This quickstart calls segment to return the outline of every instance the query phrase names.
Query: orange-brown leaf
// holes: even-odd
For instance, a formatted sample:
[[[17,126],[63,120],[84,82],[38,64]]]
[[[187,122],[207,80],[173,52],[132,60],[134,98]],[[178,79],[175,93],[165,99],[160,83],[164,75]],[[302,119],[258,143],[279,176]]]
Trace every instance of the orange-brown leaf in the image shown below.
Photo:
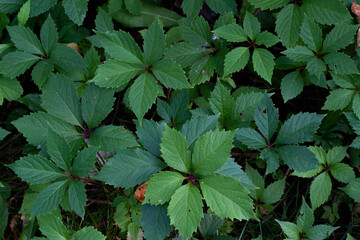
[[[144,184],[140,185],[137,189],[134,194],[134,198],[138,200],[142,203],[144,201],[145,197],[145,196],[147,185],[145,182]]]

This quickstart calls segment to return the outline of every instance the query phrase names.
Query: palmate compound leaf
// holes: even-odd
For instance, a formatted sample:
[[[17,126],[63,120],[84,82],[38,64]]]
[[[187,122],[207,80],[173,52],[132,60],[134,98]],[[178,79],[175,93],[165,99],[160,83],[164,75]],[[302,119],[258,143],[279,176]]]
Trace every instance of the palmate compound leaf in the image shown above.
[[[220,175],[210,175],[200,180],[200,186],[203,193],[204,198],[207,204],[214,213],[220,217],[227,217],[231,219],[235,218],[240,220],[245,219],[256,219],[255,215],[253,211],[253,206],[251,198],[248,196],[249,192],[240,184],[240,182],[232,178]]]
[[[126,149],[117,151],[117,154],[108,161],[95,178],[108,184],[112,185],[116,187],[123,187],[125,188],[132,187],[145,181],[154,174],[158,172],[165,167],[164,163],[154,156],[146,151],[139,149]]]
[[[186,239],[191,236],[200,224],[200,221],[203,216],[203,208],[202,197],[197,187],[189,183],[177,189],[174,194],[171,198],[168,209],[168,213],[170,217],[171,224],[173,224],[183,238]]]
[[[44,183],[55,180],[60,177],[65,176],[63,172],[53,163],[49,160],[41,156],[37,155],[29,155],[24,157],[12,164],[8,166],[23,180],[31,184],[39,184]]]
[[[230,131],[218,131],[218,130],[214,132],[210,131],[204,135],[199,138],[195,143],[192,158],[193,173],[204,175],[210,174],[224,166],[230,155],[230,152],[232,148],[233,135],[234,133]]]
[[[169,201],[171,197],[175,192],[176,190],[180,188],[185,178],[184,176],[177,172],[166,171],[162,171],[152,176],[147,183],[148,187],[146,189],[145,198],[144,203],[149,203],[155,205],[163,204]]]

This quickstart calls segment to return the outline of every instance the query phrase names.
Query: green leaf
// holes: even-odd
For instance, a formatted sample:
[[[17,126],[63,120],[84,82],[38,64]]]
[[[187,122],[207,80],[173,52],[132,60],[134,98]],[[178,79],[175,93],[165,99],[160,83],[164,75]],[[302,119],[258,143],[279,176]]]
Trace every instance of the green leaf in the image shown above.
[[[45,53],[49,54],[55,47],[58,41],[58,36],[56,26],[52,18],[51,19],[51,15],[50,14],[44,23],[41,28],[40,35],[41,43],[45,52]]]
[[[313,146],[309,146],[308,149],[315,154],[315,156],[319,162],[320,163],[323,165],[326,165],[326,161],[327,155],[325,151],[322,147]]]
[[[65,175],[49,160],[38,155],[29,155],[24,157],[12,164],[7,166],[10,168],[20,177],[25,181],[31,184],[39,184],[49,182],[54,180]]]
[[[197,45],[192,43],[184,42],[182,43],[172,44],[168,50],[166,54],[166,57],[172,59],[178,63],[183,67],[191,66],[194,63],[203,56],[206,52],[206,48],[202,47],[200,47]]]
[[[351,112],[346,112],[348,113],[344,113],[344,114],[348,120],[351,126],[357,135],[360,135],[360,122],[359,118],[357,118],[355,114]]]
[[[259,35],[261,26],[259,20],[249,12],[246,12],[243,22],[243,27],[245,32],[250,39],[254,41],[257,37]]]
[[[106,11],[101,8],[99,8],[99,10],[95,20],[96,31],[107,33],[112,32],[114,29],[114,25],[110,16]]]
[[[314,224],[314,216],[313,212],[309,206],[307,204],[304,198],[301,200],[303,201],[300,209],[299,215],[297,218],[297,224],[301,232],[307,232],[311,229],[313,224]]]
[[[300,94],[302,92],[303,88],[303,79],[299,70],[296,70],[284,76],[284,77],[281,81],[281,93],[283,97],[285,103],[289,100],[294,98]]]
[[[96,34],[98,35],[102,45],[107,53],[112,57],[119,60],[123,61],[127,63],[131,63],[142,64],[142,54],[140,48],[130,34],[121,30],[110,33],[105,33],[97,32]]]
[[[100,146],[102,151],[108,152],[109,151],[115,151],[126,148],[138,146],[135,137],[131,131],[127,130],[121,126],[108,125],[104,125],[96,129],[91,135],[89,139],[89,143],[94,146]]]
[[[88,226],[90,227],[86,227],[76,232],[72,237],[75,240],[81,240],[85,239],[90,240],[105,240],[106,238],[104,235],[92,227]]]
[[[96,155],[99,149],[96,147],[87,147],[80,151],[73,161],[72,169],[72,173],[77,176],[80,177],[85,177],[92,170],[95,163]]]
[[[289,58],[295,61],[306,62],[311,60],[316,57],[315,56],[313,52],[309,49],[306,47],[297,45],[293,48],[290,48],[282,52],[285,55]]]
[[[17,16],[18,22],[20,26],[24,26],[28,20],[29,19],[30,11],[30,0],[28,0],[21,8]]]
[[[139,74],[143,67],[137,64],[129,63],[117,60],[107,60],[103,64],[99,65],[98,69],[96,71],[96,76],[92,80],[95,84],[101,87],[112,88],[120,87],[129,82],[133,78]]]
[[[186,41],[192,43],[202,46],[210,46],[211,44],[211,35],[210,28],[208,24],[204,19],[203,17],[196,17],[192,19],[185,19],[181,20],[180,25],[180,30],[182,38]]]
[[[40,57],[26,52],[19,51],[15,51],[8,54],[3,57],[0,63],[0,73],[4,75],[5,77],[14,78],[22,74],[29,68],[41,59]]]
[[[354,92],[353,90],[343,89],[339,88],[341,89],[338,89],[331,91],[329,95],[327,96],[326,101],[322,109],[335,111],[337,110],[341,110],[348,106],[351,101],[354,94]]]
[[[258,171],[253,168],[248,164],[246,164],[245,174],[248,176],[250,180],[256,188],[250,189],[250,195],[255,199],[260,199],[265,189],[263,177],[260,175]]]
[[[138,123],[137,125],[137,129],[136,134],[139,138],[139,142],[143,145],[145,149],[157,156],[161,156],[160,146],[161,140],[162,135],[165,128],[165,124],[161,124],[152,120],[148,120],[144,119],[141,127]]]
[[[119,188],[120,186],[125,188],[132,187],[145,181],[150,177],[165,167],[165,164],[157,158],[151,154],[143,150],[139,149],[134,150],[132,149],[127,150],[119,150],[116,155],[109,160],[101,170],[96,177],[96,179]]]
[[[37,63],[34,67],[31,74],[32,79],[37,86],[41,89],[43,85],[49,77],[51,73],[54,69],[53,61],[50,59],[46,59],[48,60],[42,60]]]
[[[63,6],[65,10],[65,12],[71,20],[75,23],[80,26],[83,22],[86,16],[87,8],[87,0],[63,0]]]
[[[56,165],[64,170],[70,170],[72,157],[70,152],[70,148],[68,144],[64,138],[56,133],[49,127],[47,137],[47,151],[50,156],[51,159]]]
[[[61,219],[52,212],[51,212],[42,216],[38,216],[37,219],[39,223],[39,228],[42,234],[46,236],[50,239],[64,240],[69,239],[69,233],[65,226],[64,225]]]
[[[299,38],[300,28],[303,16],[302,15],[301,9],[298,5],[292,4],[288,4],[290,5],[285,6],[279,13],[277,17],[275,30],[282,41],[283,45],[287,47],[293,47]]]
[[[360,178],[356,178],[347,185],[344,187],[339,188],[343,191],[357,202],[359,202],[360,200],[360,190],[359,192],[360,186]]]
[[[279,165],[279,156],[274,149],[265,148],[261,151],[260,156],[260,158],[267,162],[266,174],[272,173],[273,172],[278,169]]]
[[[40,15],[40,14],[45,12],[55,5],[57,2],[57,0],[48,0],[44,2],[45,1],[39,0],[30,0],[31,2],[31,8],[30,17],[34,17]]]
[[[350,57],[349,55],[343,53],[335,52],[334,53],[330,53],[325,55],[323,59],[328,66],[330,70],[334,71],[335,73],[342,74],[355,74],[359,72],[355,63]]]
[[[82,126],[82,118],[80,102],[77,95],[75,87],[73,81],[63,75],[57,74],[52,74],[43,88],[43,92],[41,96],[42,104],[41,106],[48,111],[48,112],[64,121],[78,126]]]
[[[185,180],[184,176],[177,172],[163,171],[156,174],[147,181],[148,188],[147,186],[146,190],[144,203],[149,203],[155,205],[163,204],[169,201],[171,197],[175,192],[178,189],[182,186],[182,182]]]
[[[189,77],[192,84],[193,85],[198,85],[207,81],[213,76],[215,67],[215,58],[212,56],[208,56],[199,60],[191,66],[190,72],[189,73]]]
[[[224,221],[223,219],[211,213],[206,213],[202,219],[200,223],[199,230],[202,236],[205,237],[212,236],[218,230],[219,230],[222,225],[223,225]]]
[[[82,182],[75,180],[71,180],[70,183],[68,191],[69,199],[71,208],[75,211],[75,213],[81,217],[82,219],[84,218],[85,210],[84,208],[86,203],[86,190]]]
[[[313,227],[308,231],[309,240],[310,239],[325,239],[331,236],[331,233],[337,229],[339,227],[334,227],[326,225],[317,225]]]
[[[256,39],[255,44],[259,45],[257,46],[263,45],[267,47],[270,47],[274,45],[280,41],[277,36],[267,31],[264,31],[259,34]]]
[[[33,32],[33,31],[28,28],[21,26],[8,26],[7,29],[11,38],[12,42],[14,42],[17,49],[21,50],[25,52],[34,54],[43,55],[43,49],[41,44],[37,37]]]
[[[322,50],[324,52],[335,52],[345,47],[354,42],[354,35],[355,35],[358,28],[358,26],[356,25],[340,24],[336,24],[334,28],[330,31],[328,35],[325,37]]]
[[[203,208],[202,197],[199,190],[192,184],[188,183],[177,190],[171,198],[168,209],[168,214],[170,217],[171,222],[179,232],[180,236],[186,239],[191,236],[194,231],[196,230],[200,223],[200,221],[203,216]]]
[[[237,5],[235,0],[206,0],[207,5],[215,12],[218,13],[223,14],[227,12],[231,12],[236,13],[237,11]]]
[[[314,169],[318,167],[318,162],[313,153],[304,146],[287,145],[279,148],[278,149],[278,153],[281,159],[292,169],[298,172],[306,172]]]
[[[11,133],[10,132],[0,127],[0,141],[1,141],[7,136]],[[3,187],[0,181],[0,188]]]
[[[245,93],[241,94],[236,98],[233,112],[234,112],[235,115],[241,115],[245,121],[249,122],[255,119],[254,118],[255,111],[260,103],[263,97],[263,93],[261,92],[256,92],[258,93],[252,92],[248,92],[250,93]]]
[[[250,128],[241,128],[235,132],[235,136],[237,140],[238,140],[248,147],[248,148],[258,150],[267,146],[267,144],[264,138],[256,131]]]
[[[226,217],[231,219],[235,218],[239,220],[246,219],[256,219],[253,209],[252,200],[248,195],[248,191],[235,179],[219,175],[210,175],[200,180],[200,187],[203,193],[205,201],[210,208],[214,213],[220,217]]]
[[[136,15],[140,15],[141,11],[140,13],[141,7],[141,1],[139,0],[124,0],[125,5],[127,9],[131,14]]]
[[[349,12],[345,6],[341,1],[335,0],[319,0],[315,1],[309,0],[304,0],[302,6],[302,7],[305,11],[306,14],[313,17],[318,23],[331,25],[332,24],[336,24],[351,19]]]
[[[0,0],[0,12],[8,14],[11,13],[17,12],[21,7],[26,0]]]
[[[280,226],[284,232],[287,237],[291,239],[298,239],[300,233],[300,229],[299,228],[296,224],[290,222],[286,222],[277,220],[276,221]]]
[[[161,59],[165,51],[165,35],[163,30],[160,24],[158,19],[156,19],[149,27],[146,32],[144,39],[144,43],[143,47],[144,53],[143,55],[144,59],[144,63],[148,66],[149,66],[154,63],[155,63]],[[170,69],[169,72],[171,71]]]
[[[83,118],[89,128],[93,128],[98,126],[106,117],[112,110],[115,99],[113,96],[114,92],[111,90],[101,88],[93,84],[88,84],[82,94],[82,99],[81,103],[82,113]]]
[[[165,125],[165,130],[161,139],[162,143],[160,145],[160,149],[163,158],[166,163],[171,167],[182,172],[186,173],[190,173],[191,163],[191,154],[188,148],[187,143],[185,139],[181,134],[181,133]]]
[[[55,48],[52,50],[50,54],[50,58],[54,60],[54,64],[64,71],[66,72],[69,71],[79,71],[79,68],[81,68],[85,67],[85,64],[81,56],[73,49],[65,45],[61,44],[57,44]]]
[[[255,48],[253,54],[252,58],[254,69],[260,76],[268,82],[271,83],[275,62],[274,63],[274,58],[275,58],[272,53],[265,49],[259,48]]]
[[[321,29],[318,24],[315,23],[314,20],[306,15],[302,24],[301,29],[300,37],[308,46],[308,48],[318,53],[320,52],[322,45],[322,33]]]
[[[247,36],[243,28],[237,24],[235,23],[227,25],[225,25],[220,27],[213,31],[216,35],[228,41],[233,42],[243,42],[247,41]]]
[[[142,228],[144,232],[144,237],[147,239],[158,240],[162,240],[167,236],[169,235],[172,228],[170,225],[170,219],[168,215],[167,214],[167,205],[154,206],[149,204],[144,204],[141,209],[141,220]]]
[[[292,115],[284,124],[281,128],[276,139],[275,143],[280,144],[296,144],[305,142],[310,140],[319,127],[325,115],[320,115],[313,113],[297,113],[299,114]]]
[[[273,204],[279,201],[284,192],[285,184],[285,179],[281,179],[283,180],[279,180],[272,183],[268,186],[266,188],[260,199],[263,202],[267,204]]]
[[[6,200],[1,197],[0,198],[0,214],[2,217],[0,219],[0,237],[3,237],[4,232],[8,224],[9,213],[8,212],[8,206]],[[0,6],[0,11],[1,9],[1,4]]]
[[[158,62],[157,62],[153,65],[151,69],[157,80],[161,82],[166,88],[181,89],[187,88],[191,88],[191,85],[189,84],[184,72],[181,68],[179,64],[170,59],[164,59]]]
[[[36,217],[34,216],[42,215],[51,211],[57,207],[63,195],[68,184],[68,182],[66,181],[59,181],[61,182],[57,182],[53,183],[40,192],[35,201],[35,202],[34,206],[32,210],[31,217]]]
[[[204,175],[208,175],[221,168],[226,162],[230,155],[230,152],[232,148],[233,132],[227,131],[218,131],[213,132],[210,131],[204,135],[198,138],[198,139],[195,143],[192,158],[193,172],[199,174]]]
[[[202,8],[203,2],[202,0],[184,0],[181,5],[181,7],[184,13],[189,17],[193,17],[197,16]]]
[[[286,4],[290,2],[290,0],[249,0],[250,4],[254,5],[256,8],[260,8],[263,10],[270,9],[270,10],[282,7],[286,5]]]
[[[346,164],[342,163],[336,163],[330,167],[330,171],[333,177],[339,181],[345,183],[349,183],[355,179],[355,174],[353,168]]]
[[[159,85],[156,81],[150,74],[146,72],[138,77],[130,88],[129,93],[130,97],[129,98],[130,103],[130,107],[137,117],[141,125],[142,119],[145,114],[155,102],[157,97],[162,91],[161,87]]]
[[[320,206],[324,203],[326,202],[330,195],[332,186],[331,179],[328,173],[327,172],[323,172],[315,178],[311,184],[310,191],[310,197],[312,208],[313,210]]]
[[[21,95],[23,93],[23,89],[21,85],[20,86],[20,82],[15,79],[10,79],[0,76],[0,106],[2,103],[4,98],[8,100],[9,101],[17,100]]]
[[[228,12],[226,13],[221,15],[216,21],[214,25],[213,29],[217,29],[221,27],[222,26],[233,24],[237,23],[233,13],[232,12]]]
[[[210,105],[211,110],[216,114],[220,113],[221,114],[219,120],[221,123],[226,124],[228,120],[232,119],[232,113],[234,105],[234,102],[232,98],[229,90],[219,81],[218,81],[213,91],[211,92],[210,97],[208,100]]]
[[[248,62],[250,54],[249,48],[245,47],[239,47],[234,49],[227,54],[225,58],[224,67],[224,76],[230,75],[231,73],[240,71],[241,70],[245,67]]]
[[[337,146],[329,150],[326,157],[326,164],[330,166],[334,164],[339,163],[344,159],[346,155],[347,147]]]

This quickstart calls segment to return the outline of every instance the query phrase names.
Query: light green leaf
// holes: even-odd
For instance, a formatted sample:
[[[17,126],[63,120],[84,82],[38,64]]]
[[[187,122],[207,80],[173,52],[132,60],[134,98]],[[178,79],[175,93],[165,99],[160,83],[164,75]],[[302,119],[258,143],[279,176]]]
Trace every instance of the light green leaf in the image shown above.
[[[275,62],[274,63],[274,58],[275,58],[272,53],[265,49],[259,48],[255,48],[253,54],[252,58],[254,69],[260,76],[268,82],[271,83]]]
[[[146,189],[145,198],[144,202],[149,204],[156,205],[163,204],[169,201],[171,197],[175,192],[175,191],[181,187],[182,183],[185,179],[184,176],[177,172],[165,171],[161,171],[150,178],[150,180],[146,182],[148,186]]]
[[[277,17],[275,30],[282,41],[283,45],[287,47],[291,47],[294,46],[297,41],[299,37],[300,30],[300,26],[302,21],[303,16],[302,15],[301,9],[298,5],[292,4],[288,4],[290,5],[285,6],[279,13]]]
[[[52,74],[43,88],[43,93],[41,96],[42,103],[42,107],[48,111],[48,112],[62,120],[78,126],[82,126],[82,119],[80,101],[79,101],[73,81],[63,75],[57,74]]]
[[[46,60],[42,60],[37,63],[34,67],[31,74],[32,79],[37,86],[41,89],[43,85],[49,77],[51,73],[54,69],[54,67],[52,59],[48,59]]]
[[[233,219],[235,218],[239,220],[246,219],[256,219],[253,209],[252,200],[248,195],[248,191],[236,180],[232,178],[227,177],[220,175],[210,175],[200,180],[200,187],[203,193],[205,201],[210,208],[214,213],[220,217],[224,217],[228,218]]]
[[[336,24],[335,26],[329,33],[325,38],[323,43],[323,47],[322,51],[326,53],[327,52],[335,52],[339,50],[340,49],[344,48],[350,44],[353,43],[354,39],[354,35],[355,35],[358,28],[358,26],[356,25],[340,24]]]
[[[301,31],[300,36],[303,41],[307,44],[309,48],[317,53],[319,53],[321,49],[322,45],[322,33],[321,29],[318,24],[315,23],[314,20],[306,15],[304,19],[303,23],[301,27]]]
[[[162,143],[160,145],[160,149],[163,158],[166,163],[171,167],[182,172],[186,173],[190,173],[191,163],[191,154],[188,148],[187,143],[185,139],[181,134],[181,133],[165,125],[165,130],[161,139]]]
[[[236,72],[241,70],[245,67],[248,62],[250,54],[249,48],[245,47],[239,47],[234,49],[227,54],[225,58],[224,67],[224,76],[230,75],[231,73]]]
[[[29,18],[30,14],[30,0],[28,0],[21,8],[17,16],[18,22],[20,26],[24,26]]]
[[[92,170],[95,163],[96,154],[100,148],[96,147],[87,147],[80,151],[75,158],[72,165],[72,173],[77,176],[80,177],[84,177]]]
[[[349,12],[343,3],[343,2],[336,0],[315,0],[317,1],[309,0],[304,0],[302,6],[302,7],[307,15],[312,16],[318,23],[325,24],[330,24],[328,25],[334,24],[345,21],[351,19]]]
[[[306,172],[314,169],[318,167],[318,162],[313,153],[304,146],[286,145],[279,148],[278,149],[278,153],[281,159],[292,169],[298,172]]]
[[[37,219],[39,223],[39,228],[42,234],[43,234],[50,239],[62,240],[66,240],[69,239],[69,233],[65,226],[64,225],[61,219],[52,212],[51,212],[42,216],[38,216]]]
[[[353,168],[348,165],[344,163],[336,163],[330,167],[330,171],[333,177],[339,181],[345,183],[349,183],[355,179],[355,174]]]
[[[183,0],[181,7],[184,13],[189,17],[194,17],[198,15],[202,7],[203,3],[203,1],[201,0]]]
[[[297,224],[301,232],[307,232],[311,229],[313,224],[314,224],[314,216],[313,212],[309,206],[307,204],[303,196],[302,202],[303,200],[300,210],[299,215],[297,218]]]
[[[297,45],[293,48],[290,48],[282,52],[285,55],[289,58],[295,61],[306,62],[311,60],[316,57],[315,56],[313,52],[309,49],[306,47]]]
[[[237,5],[235,0],[206,0],[207,5],[215,12],[218,13],[223,14],[227,12],[231,12],[236,13],[237,11]]]
[[[161,59],[165,51],[165,35],[163,30],[160,24],[158,19],[156,19],[149,27],[145,33],[143,49],[144,51],[143,58],[144,56],[144,63],[148,66],[155,63]],[[171,72],[171,70],[168,71]]]
[[[322,109],[335,111],[344,109],[345,107],[349,105],[354,94],[354,92],[353,90],[343,89],[339,88],[341,89],[338,89],[331,91],[329,95],[327,96],[326,101]]]
[[[344,159],[346,155],[347,147],[337,146],[329,150],[326,157],[326,162],[329,166],[334,164],[339,163]]]
[[[2,103],[4,98],[8,100],[9,101],[17,100],[21,95],[23,93],[23,89],[20,83],[20,82],[15,79],[10,79],[0,76],[0,106]]]
[[[246,12],[243,22],[243,27],[245,32],[250,39],[254,41],[257,37],[259,35],[261,26],[259,20],[249,12]]]
[[[86,190],[82,182],[75,180],[71,180],[69,186],[68,193],[70,205],[73,211],[83,219],[84,219],[85,209],[84,209],[86,202]]]
[[[326,54],[323,58],[326,64],[328,65],[329,69],[339,74],[355,74],[359,72],[355,63],[350,57],[350,56],[344,53],[336,52],[331,52],[333,53]]]
[[[47,151],[49,155],[51,160],[59,167],[63,169],[68,171],[70,170],[72,157],[70,152],[70,148],[68,144],[64,138],[56,133],[49,127],[48,129],[47,140]]]
[[[102,151],[115,151],[126,148],[138,146],[135,137],[131,131],[125,129],[124,127],[120,126],[109,125],[105,125],[98,128],[91,134],[89,139],[89,143],[94,146],[100,146]]]
[[[83,22],[86,16],[87,8],[87,0],[63,0],[63,6],[65,10],[65,12],[71,20],[79,26],[82,25]]]
[[[281,179],[283,180],[279,180],[272,183],[268,186],[266,188],[260,199],[260,201],[261,201],[267,204],[273,204],[279,201],[284,192],[285,184],[285,179]]]
[[[157,158],[148,152],[140,149],[125,149],[123,150],[119,150],[115,156],[109,159],[109,160],[101,170],[95,178],[108,184],[112,185],[116,187],[122,187],[126,188],[135,186],[144,182],[154,174],[158,172],[165,167],[165,164]]]
[[[320,163],[325,166],[326,162],[327,155],[325,151],[322,147],[313,146],[309,146],[308,149],[315,154],[315,156],[319,162]]]
[[[102,45],[107,53],[112,57],[119,60],[129,63],[143,64],[141,51],[139,47],[130,34],[121,30],[110,33],[105,33],[97,32]]]
[[[66,181],[59,181],[61,182],[57,182],[53,183],[40,192],[35,201],[35,202],[34,206],[32,210],[31,217],[36,217],[34,216],[42,215],[51,211],[57,207],[63,195],[68,184],[68,182]]]
[[[243,42],[247,41],[247,36],[243,28],[237,24],[235,23],[227,25],[225,25],[220,27],[213,31],[216,35],[228,41],[233,42]]]
[[[41,59],[39,56],[34,55],[30,53],[20,51],[16,51],[8,54],[3,57],[0,63],[0,73],[9,78],[14,78],[22,74],[29,68]]]
[[[75,240],[81,240],[85,239],[90,240],[105,240],[106,238],[104,235],[92,227],[88,226],[90,227],[86,227],[76,232],[72,237]]]
[[[339,227],[334,227],[327,225],[317,225],[313,227],[308,231],[308,235],[309,239],[314,240],[319,240],[326,239],[332,235],[330,234],[338,228]]]
[[[179,64],[170,59],[164,59],[158,62],[157,62],[153,65],[151,69],[157,80],[161,82],[165,87],[169,88],[178,89],[191,88],[191,85],[189,84],[184,72],[181,68]]]
[[[359,192],[360,186],[360,178],[356,178],[347,185],[345,187],[339,188],[342,190],[348,195],[352,198],[357,202],[359,202],[360,200],[360,190]]]
[[[297,113],[299,114],[292,115],[284,124],[281,128],[276,139],[275,143],[280,144],[296,144],[305,142],[310,140],[311,138],[319,127],[325,115],[319,115],[315,113]]]
[[[255,43],[256,44],[260,46],[261,45],[263,45],[267,47],[270,47],[274,45],[280,41],[277,36],[267,31],[263,31],[265,32],[261,32],[257,37]]]
[[[211,35],[210,28],[208,24],[203,17],[194,17],[196,18],[189,19],[185,19],[181,20],[180,25],[180,30],[182,38],[186,41],[192,43],[202,46],[210,46],[211,44]]]
[[[196,230],[200,223],[200,221],[203,216],[203,209],[202,197],[199,190],[192,184],[188,183],[177,190],[171,198],[168,209],[168,214],[170,217],[171,222],[179,232],[180,236],[186,239],[191,236],[194,231]]]
[[[284,232],[286,236],[290,239],[298,239],[300,233],[300,229],[299,228],[296,224],[290,222],[286,222],[277,220],[276,221],[280,226]]]
[[[7,166],[10,168],[20,177],[25,181],[31,184],[39,184],[49,182],[54,180],[65,175],[49,160],[38,155],[30,155],[21,158],[14,163]]]
[[[51,50],[55,47],[58,41],[58,36],[56,26],[52,18],[51,19],[51,15],[50,14],[44,23],[41,28],[40,35],[41,43],[46,53],[49,54]]]
[[[111,90],[101,88],[93,84],[88,84],[82,94],[82,99],[81,103],[82,115],[84,120],[89,128],[93,128],[98,126],[106,117],[112,110],[115,99],[113,96],[114,92]]]
[[[43,49],[41,44],[39,40],[35,34],[34,35],[33,31],[28,28],[21,26],[8,26],[7,29],[11,39],[13,43],[14,41],[16,48],[25,52],[34,54],[43,55]]]
[[[137,78],[132,86],[130,87],[129,94],[130,107],[137,117],[141,125],[142,118],[145,114],[155,102],[158,95],[162,92],[161,88],[154,78],[148,73],[144,73]]]
[[[250,4],[254,5],[256,8],[260,8],[263,10],[270,9],[270,10],[282,7],[286,5],[286,4],[290,2],[290,0],[249,0]]]
[[[281,84],[281,93],[285,103],[289,100],[294,98],[302,92],[303,88],[303,79],[299,70],[297,70],[288,74],[282,79]]]
[[[324,172],[315,178],[311,184],[310,191],[310,198],[313,211],[314,210],[321,205],[326,202],[330,195],[332,187],[331,179],[328,173]]]
[[[230,156],[230,152],[232,148],[233,132],[227,131],[218,131],[213,132],[209,132],[199,138],[195,143],[192,158],[193,171],[198,174],[205,175],[210,174],[219,169],[225,164],[227,160]]]
[[[55,5],[57,2],[57,0],[49,0],[45,1],[41,0],[30,0],[31,2],[31,6],[30,17],[34,17],[40,15],[40,14],[45,12]]]
[[[53,59],[55,65],[65,72],[74,71],[79,71],[80,68],[84,68],[85,64],[81,56],[73,49],[64,44],[57,44],[55,48],[50,52],[50,58]]]
[[[241,128],[235,132],[235,136],[237,140],[238,140],[248,147],[248,148],[258,150],[267,146],[266,140],[256,131],[250,128]]]
[[[114,25],[110,16],[106,11],[101,8],[100,7],[97,15],[95,21],[96,30],[100,32],[105,32],[103,33],[112,32],[114,29]]]

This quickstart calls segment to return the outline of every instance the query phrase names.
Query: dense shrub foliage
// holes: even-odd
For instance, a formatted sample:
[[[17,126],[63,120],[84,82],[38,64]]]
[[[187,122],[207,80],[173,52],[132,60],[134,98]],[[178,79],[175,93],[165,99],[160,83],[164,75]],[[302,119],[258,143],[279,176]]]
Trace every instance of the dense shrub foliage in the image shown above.
[[[1,172],[0,185],[0,235],[7,239],[159,239],[360,239],[360,55],[359,44],[360,1],[342,0],[181,0],[171,1],[149,0],[0,0],[0,103],[2,107],[0,135]]]

